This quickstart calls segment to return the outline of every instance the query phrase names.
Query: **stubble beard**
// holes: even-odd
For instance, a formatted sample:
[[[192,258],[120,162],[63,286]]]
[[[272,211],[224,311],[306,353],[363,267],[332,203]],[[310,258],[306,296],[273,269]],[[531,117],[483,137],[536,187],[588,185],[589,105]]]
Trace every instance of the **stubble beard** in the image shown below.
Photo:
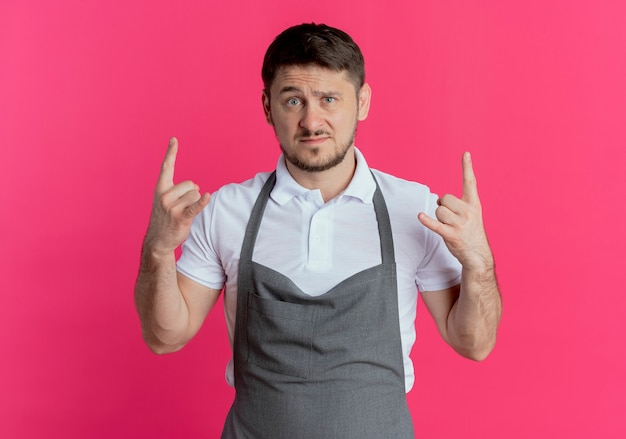
[[[300,170],[313,173],[322,172],[333,168],[343,162],[351,146],[353,146],[355,140],[357,128],[357,120],[355,122],[352,134],[348,141],[343,144],[335,153],[334,155],[324,162],[318,163],[314,163],[300,159],[296,154],[290,154],[282,144],[279,145],[286,160]],[[317,132],[304,133],[303,137],[312,137],[327,134],[321,130]],[[312,150],[313,155],[320,155],[320,147]]]

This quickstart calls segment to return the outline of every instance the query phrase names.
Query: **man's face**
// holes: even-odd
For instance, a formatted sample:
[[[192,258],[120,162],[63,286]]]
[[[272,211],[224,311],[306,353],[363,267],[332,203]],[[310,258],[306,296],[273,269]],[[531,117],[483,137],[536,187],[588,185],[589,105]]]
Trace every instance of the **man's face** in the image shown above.
[[[264,91],[263,104],[267,120],[273,127],[284,155],[288,162],[300,169],[309,172],[320,172],[331,168],[342,162],[347,153],[353,146],[357,123],[367,117],[370,99],[370,89],[366,83],[357,93],[354,85],[344,72],[338,72],[314,65],[306,66],[290,66],[279,69],[270,89],[270,96]]]

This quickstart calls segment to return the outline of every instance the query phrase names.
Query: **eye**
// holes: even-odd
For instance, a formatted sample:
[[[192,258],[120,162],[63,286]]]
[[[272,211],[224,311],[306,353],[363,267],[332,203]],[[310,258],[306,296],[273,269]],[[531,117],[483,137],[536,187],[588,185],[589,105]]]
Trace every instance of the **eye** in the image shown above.
[[[290,106],[296,106],[300,104],[301,103],[300,99],[296,98],[291,98],[287,100],[287,105]]]
[[[323,102],[327,104],[331,104],[335,102],[336,100],[336,98],[334,97],[324,97],[323,100]]]

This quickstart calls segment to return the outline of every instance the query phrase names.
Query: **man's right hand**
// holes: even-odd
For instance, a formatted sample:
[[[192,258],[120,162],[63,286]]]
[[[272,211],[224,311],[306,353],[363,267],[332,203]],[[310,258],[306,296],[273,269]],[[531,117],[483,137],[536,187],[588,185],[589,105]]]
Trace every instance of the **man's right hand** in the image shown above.
[[[153,255],[162,255],[171,254],[187,237],[193,220],[209,202],[211,195],[207,193],[201,194],[198,185],[191,181],[185,181],[174,185],[174,176],[175,162],[178,149],[178,140],[173,136],[170,140],[155,190],[153,207],[148,230],[146,237],[145,244]]]

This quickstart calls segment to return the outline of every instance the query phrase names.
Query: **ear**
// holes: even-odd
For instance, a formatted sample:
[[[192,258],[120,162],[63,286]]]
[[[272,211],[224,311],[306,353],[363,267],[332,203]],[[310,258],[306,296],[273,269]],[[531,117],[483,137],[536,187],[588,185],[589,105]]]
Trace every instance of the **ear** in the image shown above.
[[[271,113],[270,98],[266,92],[267,91],[263,90],[262,97],[262,103],[265,116],[266,120],[269,125],[273,126],[273,123],[271,117]]]
[[[358,105],[359,103],[358,112],[358,120],[361,121],[365,120],[367,117],[369,112],[371,97],[372,92],[369,84],[365,83],[361,88],[358,93]]]

